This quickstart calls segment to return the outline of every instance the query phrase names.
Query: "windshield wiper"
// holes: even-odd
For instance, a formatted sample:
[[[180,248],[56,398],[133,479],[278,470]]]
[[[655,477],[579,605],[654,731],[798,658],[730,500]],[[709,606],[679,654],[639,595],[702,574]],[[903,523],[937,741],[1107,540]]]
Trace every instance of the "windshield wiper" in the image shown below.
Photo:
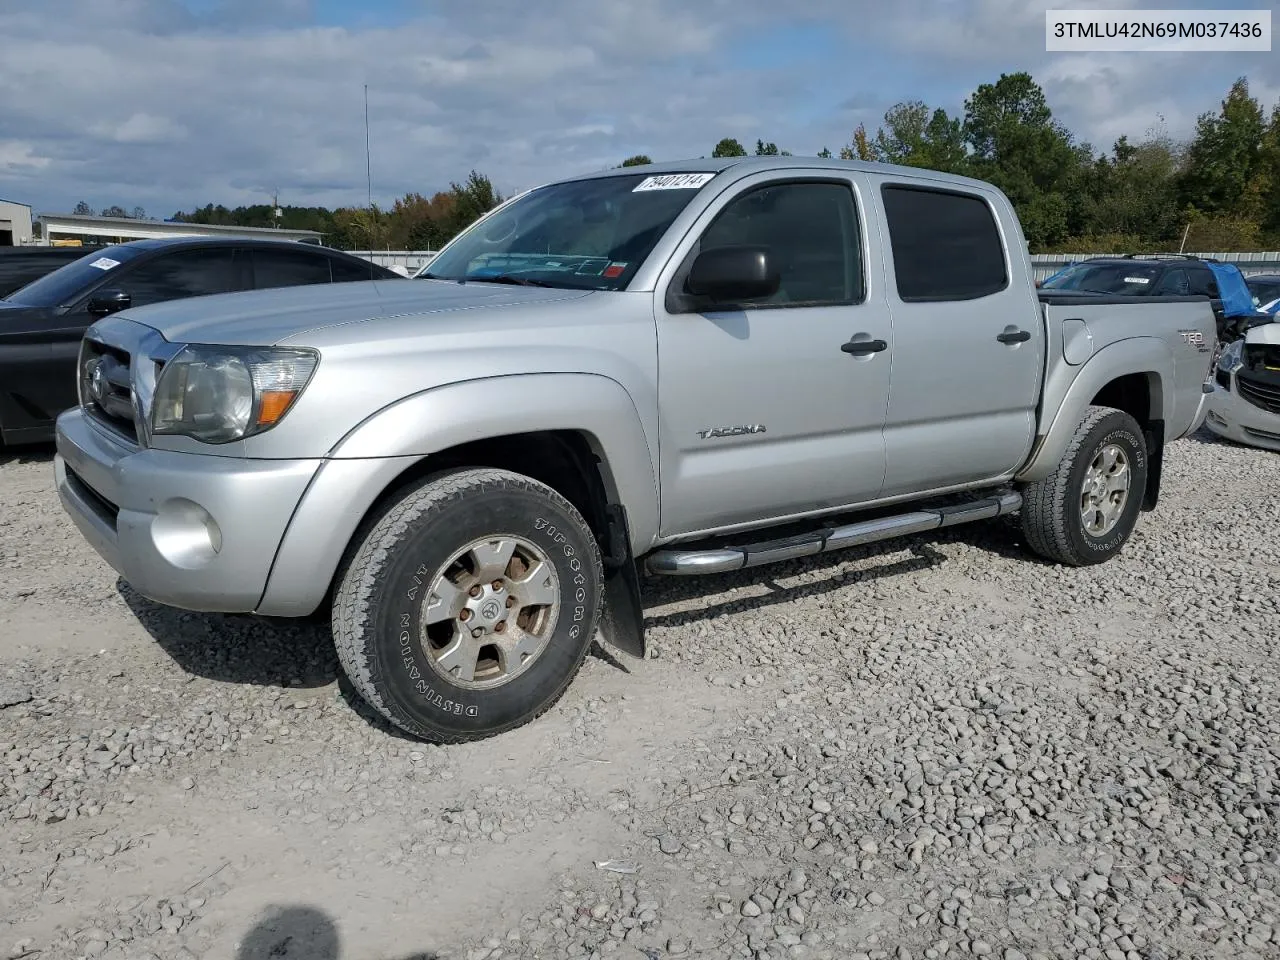
[[[547,288],[557,288],[557,285],[546,281],[533,279],[512,274],[507,273],[490,276],[466,278],[468,282],[486,282],[533,286]]]

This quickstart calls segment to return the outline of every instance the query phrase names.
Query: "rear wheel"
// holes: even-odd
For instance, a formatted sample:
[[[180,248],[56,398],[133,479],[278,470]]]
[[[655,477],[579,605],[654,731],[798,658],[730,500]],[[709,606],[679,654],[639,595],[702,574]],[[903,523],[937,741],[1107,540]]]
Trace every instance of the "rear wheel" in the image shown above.
[[[1059,563],[1076,566],[1102,563],[1121,551],[1136,526],[1147,483],[1147,452],[1143,432],[1133,416],[1111,407],[1089,406],[1057,468],[1048,477],[1025,487],[1021,518],[1023,531],[1032,550]]]
[[[428,480],[406,494],[370,528],[341,575],[333,606],[333,632],[341,664],[360,695],[385,718],[408,733],[428,741],[455,742],[482,738],[525,724],[550,708],[562,695],[583,662],[598,620],[603,572],[597,543],[581,514],[553,489],[529,478],[503,470],[471,469]]]

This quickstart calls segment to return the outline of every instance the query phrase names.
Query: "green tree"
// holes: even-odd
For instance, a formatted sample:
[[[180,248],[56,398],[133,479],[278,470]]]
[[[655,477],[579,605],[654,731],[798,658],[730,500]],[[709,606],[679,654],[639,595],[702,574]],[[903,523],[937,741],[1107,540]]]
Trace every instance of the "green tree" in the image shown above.
[[[641,154],[637,154],[624,160],[620,166],[627,167],[647,165],[653,162],[649,156]]]
[[[729,157],[740,157],[747,156],[747,151],[737,139],[731,138],[723,138],[716,145],[712,152],[712,157],[720,158]]]
[[[1113,243],[1135,247],[1164,244],[1175,239],[1184,220],[1178,204],[1177,183],[1181,162],[1179,147],[1166,135],[1156,132],[1135,146],[1124,135],[1114,143],[1111,157],[1101,156],[1091,165],[1083,166],[1076,179],[1075,195],[1078,199],[1074,231],[1086,238],[1110,237]],[[1097,248],[1097,243],[1085,241],[1091,250]]]
[[[1092,150],[1086,145],[1076,146],[1069,132],[1054,119],[1042,90],[1027,72],[1001,75],[996,84],[982,84],[965,103],[964,135],[971,152],[969,163],[975,173],[1003,189],[1016,207],[1029,243],[1034,246],[1059,241],[1072,232],[1073,183],[1085,163],[1092,161]]]
[[[883,126],[878,130],[872,147],[875,158],[883,162],[951,172],[961,172],[966,159],[963,125],[958,118],[952,118],[942,109],[931,110],[924,102],[916,100],[898,103],[885,112]]]
[[[841,148],[840,153],[840,159],[870,161],[876,159],[874,151],[872,147],[864,124],[860,123],[855,130],[851,143]]]
[[[496,190],[488,177],[472,170],[464,184],[452,183],[449,193],[451,204],[451,209],[445,222],[449,239],[474,222],[481,216],[501,203],[503,198]]]
[[[81,200],[76,203],[73,211],[74,215],[85,216],[92,216],[94,211],[85,200]]]
[[[760,156],[775,156],[779,155],[779,151],[777,145],[772,142],[766,143],[758,138],[755,151],[755,155]]]
[[[128,218],[128,214],[126,210],[118,205],[113,205],[103,209],[101,215],[102,217],[124,218]]]
[[[816,155],[820,158],[828,159],[833,157],[832,153],[828,147],[824,146],[820,152]]]
[[[1258,179],[1263,173],[1263,142],[1267,127],[1262,106],[1250,95],[1247,79],[1242,77],[1235,81],[1216,114],[1207,112],[1198,117],[1195,135],[1188,149],[1188,166],[1180,184],[1182,201],[1202,212],[1250,216],[1262,216],[1266,193]]]
[[[1260,148],[1258,168],[1255,178],[1260,194],[1259,212],[1262,227],[1269,235],[1272,243],[1280,242],[1280,102],[1272,110],[1267,129],[1263,136]]]

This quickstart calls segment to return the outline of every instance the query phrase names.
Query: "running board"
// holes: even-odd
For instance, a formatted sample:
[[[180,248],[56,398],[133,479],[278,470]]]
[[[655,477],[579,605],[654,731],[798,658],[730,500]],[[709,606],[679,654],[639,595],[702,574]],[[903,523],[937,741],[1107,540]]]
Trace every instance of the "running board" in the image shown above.
[[[1018,511],[1022,504],[1022,495],[1013,491],[998,496],[938,508],[885,517],[834,527],[827,527],[794,536],[738,546],[698,550],[662,549],[650,554],[645,563],[649,573],[664,575],[697,575],[723,573],[785,560],[806,557],[850,547],[996,517]]]

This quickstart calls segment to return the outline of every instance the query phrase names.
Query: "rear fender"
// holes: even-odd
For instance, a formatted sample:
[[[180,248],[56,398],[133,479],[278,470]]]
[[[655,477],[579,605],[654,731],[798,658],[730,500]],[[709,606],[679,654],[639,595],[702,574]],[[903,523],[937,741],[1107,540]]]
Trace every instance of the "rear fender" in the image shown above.
[[[1062,372],[1074,372],[1075,376],[1062,394],[1047,428],[1038,439],[1028,463],[1014,478],[1020,482],[1032,482],[1044,479],[1056,468],[1093,399],[1111,381],[1128,374],[1145,374],[1150,382],[1150,417],[1169,423],[1173,416],[1171,387],[1175,382],[1175,360],[1167,344],[1154,337],[1136,337],[1119,341],[1101,349],[1076,371],[1065,366],[1058,368]],[[1053,394],[1061,390],[1051,377],[1045,388],[1045,407],[1053,411]]]

